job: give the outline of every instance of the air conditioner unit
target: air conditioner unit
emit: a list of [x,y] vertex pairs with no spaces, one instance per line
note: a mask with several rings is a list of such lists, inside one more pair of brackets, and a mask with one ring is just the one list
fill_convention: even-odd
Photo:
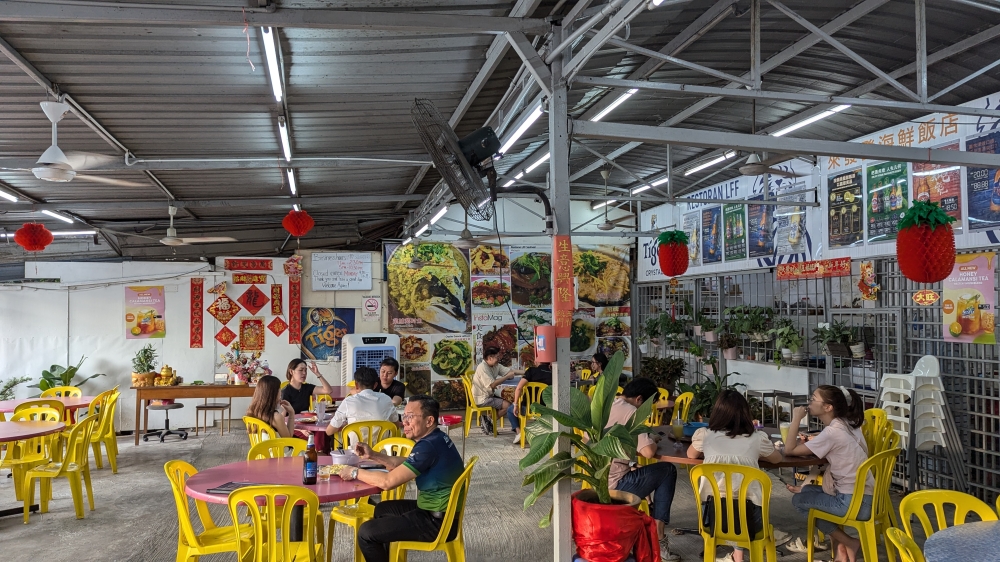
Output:
[[354,373],[358,367],[367,366],[378,371],[380,363],[387,357],[399,360],[400,339],[398,335],[390,334],[348,334],[342,338],[341,385],[347,385],[349,381],[353,380]]

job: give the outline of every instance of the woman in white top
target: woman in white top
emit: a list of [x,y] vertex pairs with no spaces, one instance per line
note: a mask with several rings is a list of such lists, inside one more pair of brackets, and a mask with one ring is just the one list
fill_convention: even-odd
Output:
[[[709,427],[697,429],[692,438],[692,443],[687,452],[688,458],[704,458],[706,463],[731,464],[759,468],[758,460],[762,458],[770,462],[779,462],[782,458],[781,452],[774,447],[767,434],[755,430],[749,404],[743,395],[734,390],[725,390],[718,396],[711,413]],[[754,532],[754,521],[761,521],[761,487],[751,483],[747,496],[757,509],[747,515],[748,524]],[[712,491],[709,483],[702,481],[699,487],[700,498],[704,504]],[[743,550],[735,548],[733,554],[733,562],[743,562]],[[734,475],[733,482],[734,489],[741,484],[742,478]],[[720,477],[717,481],[721,491],[725,486],[724,479]]]
[[[790,427],[797,429],[806,413],[821,420],[825,426],[822,432],[810,441],[786,445],[785,454],[803,456],[813,454],[828,461],[829,467],[825,475],[824,485],[829,488],[832,483],[833,495],[826,493],[822,487],[817,485],[787,486],[794,495],[791,502],[801,513],[808,514],[809,509],[816,509],[835,515],[845,515],[851,501],[858,469],[868,458],[867,446],[860,428],[864,422],[864,406],[862,398],[853,390],[840,386],[823,385],[817,388],[811,396],[808,407],[797,407],[793,411]],[[831,536],[836,546],[835,562],[855,562],[860,542],[832,524],[823,520],[817,520],[816,524],[819,529]],[[867,473],[862,503],[858,516],[862,521],[870,517],[874,482],[873,474]]]

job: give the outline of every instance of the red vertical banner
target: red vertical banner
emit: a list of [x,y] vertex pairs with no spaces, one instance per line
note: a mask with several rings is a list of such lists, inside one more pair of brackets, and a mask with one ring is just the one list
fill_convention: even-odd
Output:
[[203,348],[203,343],[204,284],[204,278],[190,278],[190,348]]
[[271,314],[275,316],[279,316],[283,314],[282,297],[283,288],[281,284],[271,284]]
[[301,280],[299,276],[289,276],[289,303],[288,305],[289,343],[294,344],[301,344]]
[[553,317],[556,328],[556,338],[569,338],[575,305],[573,256],[571,238],[565,235],[553,236],[553,273],[554,277],[553,308]]

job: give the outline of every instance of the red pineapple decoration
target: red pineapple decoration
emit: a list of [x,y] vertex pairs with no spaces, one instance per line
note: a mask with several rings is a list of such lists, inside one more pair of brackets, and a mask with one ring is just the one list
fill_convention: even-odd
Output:
[[284,218],[281,225],[293,236],[298,238],[304,236],[314,227],[315,223],[306,211],[301,211],[291,210]]
[[900,271],[907,278],[918,283],[935,283],[943,280],[951,274],[955,263],[956,251],[954,233],[951,225],[956,219],[948,215],[935,203],[915,201],[898,224],[898,232],[896,242],[896,252]]
[[15,232],[14,238],[15,242],[26,250],[32,252],[41,251],[53,241],[53,235],[44,225],[36,223],[25,223],[22,227]]
[[674,277],[682,275],[687,271],[689,263],[688,248],[688,237],[685,232],[678,230],[662,232],[658,237],[658,259],[661,271],[667,276]]

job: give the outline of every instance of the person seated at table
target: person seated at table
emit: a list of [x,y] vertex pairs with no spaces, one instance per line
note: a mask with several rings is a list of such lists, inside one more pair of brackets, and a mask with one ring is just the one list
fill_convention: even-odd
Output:
[[[538,365],[527,369],[523,377],[519,382],[514,392],[514,403],[508,407],[506,414],[507,418],[510,423],[514,436],[513,444],[520,444],[520,420],[516,410],[516,406],[519,402],[521,394],[525,386],[529,383],[539,383],[547,385],[552,385],[552,372],[550,363],[541,363]],[[520,414],[526,413],[522,406]]]
[[291,404],[286,400],[280,398],[280,382],[278,378],[267,374],[259,379],[250,403],[246,412],[247,416],[255,418],[269,424],[280,437],[295,437],[295,413]]
[[402,403],[405,393],[405,385],[394,377],[398,376],[399,364],[393,357],[387,357],[380,363],[379,374],[379,383],[376,388],[376,391],[389,396],[394,405],[398,406]]
[[608,356],[601,352],[597,352],[591,357],[590,368],[595,385],[597,380],[597,379],[603,372],[609,362]]
[[320,372],[315,362],[310,363],[309,368],[319,379],[322,384],[321,387],[305,382],[307,375],[306,361],[299,359],[293,359],[288,365],[286,372],[286,378],[289,382],[281,392],[281,397],[293,406],[295,414],[310,410],[310,397],[325,394],[333,394],[333,389]]
[[338,433],[349,424],[360,421],[394,421],[396,417],[395,407],[390,396],[374,391],[379,381],[379,375],[373,368],[361,366],[354,373],[355,386],[358,392],[347,397],[338,407],[325,431],[329,435],[334,435]]
[[[755,430],[749,404],[742,394],[730,389],[720,393],[712,409],[709,426],[697,429],[693,435],[691,445],[687,450],[687,456],[693,459],[704,458],[706,463],[731,464],[759,468],[759,458],[775,464],[783,459],[781,450],[776,449],[766,433]],[[747,518],[751,536],[763,530],[761,506],[762,502],[762,491],[759,485],[753,484],[748,491],[748,509]],[[704,511],[713,488],[703,480],[698,488]],[[775,542],[780,545],[788,541],[790,534],[775,529]],[[743,562],[744,556],[742,549],[734,548],[732,562]],[[725,478],[721,477],[717,481],[721,491],[725,489]],[[740,485],[742,478],[734,477],[733,488]]]
[[[793,494],[792,505],[805,516],[811,508],[835,515],[845,515],[851,502],[859,466],[868,459],[867,445],[860,428],[864,422],[864,402],[856,391],[841,386],[821,385],[812,393],[807,407],[795,407],[792,413],[790,427],[797,429],[807,413],[821,421],[825,426],[821,433],[807,442],[796,441],[785,445],[785,456],[803,456],[814,455],[827,461],[829,466],[823,476],[823,485],[786,486]],[[861,540],[852,537],[832,523],[817,518],[816,526],[833,539],[836,550],[835,561],[840,562],[855,562]],[[870,518],[875,478],[868,472],[864,487],[864,494],[858,516],[861,521]]]
[[[656,522],[656,526],[661,548],[661,560],[668,562],[680,560],[680,556],[669,552],[669,545],[665,527],[669,524],[671,507],[674,495],[677,473],[673,464],[668,462],[658,462],[641,467],[633,468],[632,464],[636,459],[625,460],[615,459],[612,463],[608,477],[609,489],[632,493],[643,499],[653,493],[652,508],[652,515]],[[659,390],[652,380],[638,376],[626,385],[621,396],[617,396],[612,404],[608,421],[605,427],[609,428],[617,424],[627,424],[641,405],[649,400],[658,400]],[[656,456],[658,439],[647,433],[637,435],[637,454],[648,459]]]
[[[484,359],[477,367],[472,379],[473,399],[476,405],[480,407],[491,406],[499,417],[510,407],[510,403],[495,394],[498,386],[516,376],[525,374],[523,370],[515,370],[500,363],[500,349],[495,346],[486,346],[484,350]],[[492,421],[489,416],[479,415],[480,426],[484,434],[493,435],[493,428]]]
[[[404,436],[416,442],[407,458],[376,453],[367,444],[357,443],[355,450],[359,457],[384,465],[388,472],[347,467],[341,468],[340,475],[345,481],[356,480],[388,490],[415,479],[417,489],[417,499],[386,500],[376,505],[373,518],[360,526],[357,533],[358,546],[367,562],[388,562],[390,542],[399,541],[432,542],[439,533],[453,486],[464,471],[464,463],[453,442],[437,425],[440,409],[439,403],[432,397],[425,395],[415,395],[408,400],[403,417]],[[457,518],[447,538],[453,540],[459,524]]]

